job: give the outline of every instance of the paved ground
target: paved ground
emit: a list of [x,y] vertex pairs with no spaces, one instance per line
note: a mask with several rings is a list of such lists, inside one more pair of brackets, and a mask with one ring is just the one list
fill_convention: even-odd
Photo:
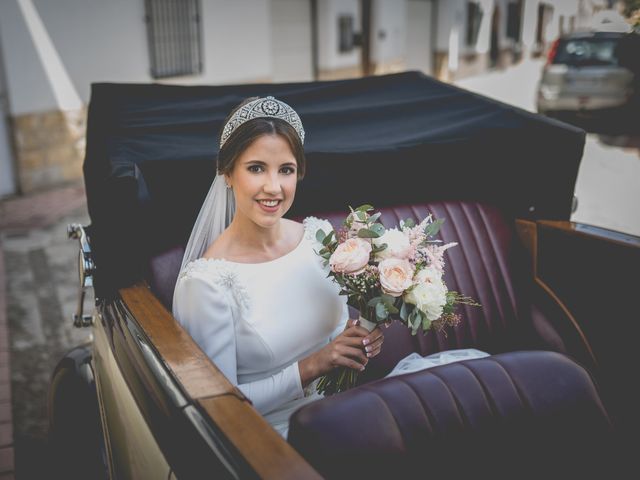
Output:
[[[47,391],[50,375],[61,356],[72,347],[88,340],[90,331],[73,328],[70,318],[76,307],[78,285],[76,265],[77,245],[66,237],[66,224],[74,222],[88,224],[83,186],[73,185],[35,195],[0,202],[0,243],[4,262],[0,262],[0,296],[4,293],[3,282],[6,286],[6,317],[10,333],[11,384],[13,423],[13,449],[15,453],[15,475],[21,479],[52,478],[47,453]],[[0,362],[9,360],[3,355],[0,341]],[[0,423],[3,419],[2,400],[0,396]],[[5,311],[0,300],[0,313]],[[0,363],[0,373],[5,365]],[[2,333],[0,321],[0,340]]]

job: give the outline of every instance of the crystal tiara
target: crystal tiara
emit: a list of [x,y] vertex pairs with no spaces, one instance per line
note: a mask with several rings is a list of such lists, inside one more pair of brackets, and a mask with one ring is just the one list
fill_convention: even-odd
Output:
[[304,144],[305,132],[301,121],[297,113],[287,104],[271,96],[254,100],[237,109],[237,110],[226,124],[223,129],[220,140],[220,149],[231,135],[239,126],[248,121],[255,118],[266,117],[282,119],[291,125],[295,130],[299,136],[302,144]]

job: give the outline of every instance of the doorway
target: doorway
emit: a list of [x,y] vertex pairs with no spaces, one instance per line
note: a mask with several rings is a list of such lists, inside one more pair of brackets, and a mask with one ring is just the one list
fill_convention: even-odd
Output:
[[496,5],[494,8],[492,17],[491,26],[490,43],[489,58],[489,64],[490,68],[494,68],[499,65],[500,55],[499,35],[500,17],[500,11],[499,6]]

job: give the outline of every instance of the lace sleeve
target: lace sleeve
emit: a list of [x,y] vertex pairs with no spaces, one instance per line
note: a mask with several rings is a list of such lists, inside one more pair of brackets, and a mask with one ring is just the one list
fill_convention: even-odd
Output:
[[332,225],[328,220],[324,219],[320,219],[316,217],[311,216],[304,218],[303,223],[305,232],[305,236],[309,242],[313,245],[313,247],[316,252],[323,248],[323,245],[317,240],[316,235],[317,231],[321,229],[325,234],[327,234],[334,229]]

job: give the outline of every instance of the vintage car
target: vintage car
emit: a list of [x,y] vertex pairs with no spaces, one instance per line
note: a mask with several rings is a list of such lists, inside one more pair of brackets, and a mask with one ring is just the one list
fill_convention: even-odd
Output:
[[[638,281],[630,281],[640,269],[640,239],[569,221],[573,192],[586,135],[580,129],[479,96],[414,72],[393,75],[328,82],[219,86],[190,86],[95,84],[92,89],[84,170],[91,226],[70,225],[69,236],[79,241],[80,296],[75,325],[93,330],[92,344],[78,346],[63,359],[53,373],[50,394],[50,441],[64,478],[363,478],[487,475],[523,478],[537,474],[595,474],[600,467],[611,475],[636,449],[623,440],[638,429],[638,384],[633,353],[638,336]],[[218,131],[227,112],[243,98],[255,95],[273,95],[295,106],[306,126],[308,170],[289,216],[299,219],[311,213],[336,223],[348,205],[374,204],[386,226],[401,218],[425,216],[427,212],[446,219],[440,238],[461,244],[447,255],[447,285],[479,300],[483,307],[461,309],[462,323],[443,332],[415,336],[396,322],[386,330],[383,352],[370,363],[358,387],[303,407],[292,416],[288,440],[279,436],[171,316],[171,301],[184,246],[214,173]],[[466,346],[488,351],[491,357],[461,362],[392,378],[381,378],[410,351],[425,354]],[[95,297],[94,311],[83,313],[84,295]]]

